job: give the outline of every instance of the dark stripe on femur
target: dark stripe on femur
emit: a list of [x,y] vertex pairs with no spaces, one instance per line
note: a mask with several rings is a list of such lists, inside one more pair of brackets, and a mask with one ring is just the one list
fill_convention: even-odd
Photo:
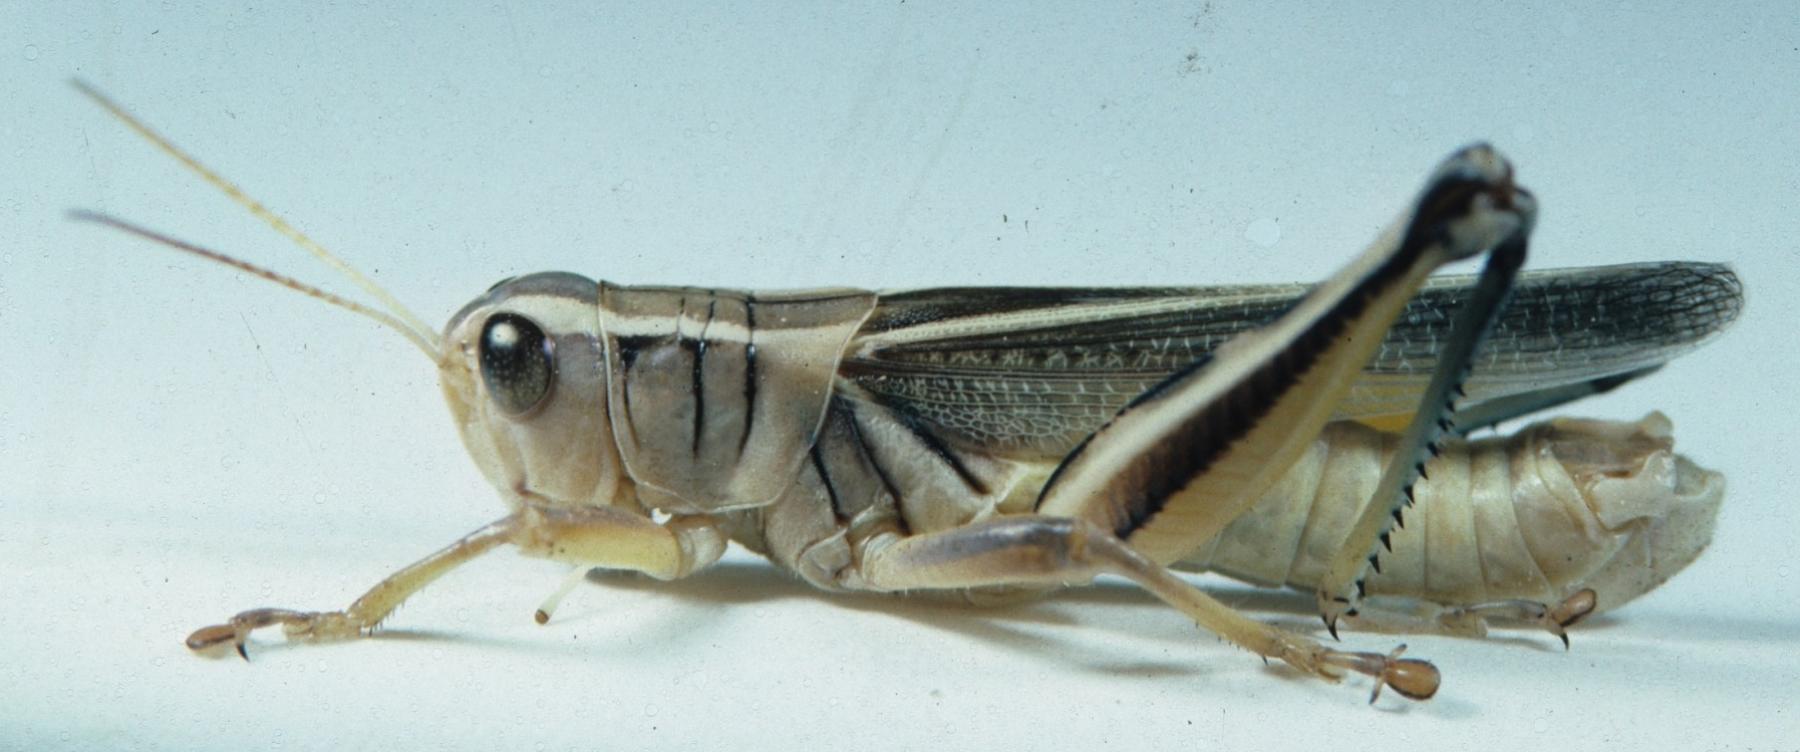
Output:
[[[1127,489],[1135,492],[1122,506],[1125,516],[1115,527],[1114,534],[1125,540],[1161,512],[1172,496],[1211,466],[1231,445],[1246,435],[1317,362],[1354,320],[1364,314],[1372,301],[1398,281],[1422,259],[1423,252],[1443,239],[1447,221],[1467,214],[1469,202],[1491,184],[1474,180],[1446,179],[1430,187],[1422,197],[1397,250],[1304,331],[1296,339],[1219,398],[1176,426],[1158,443],[1119,471]],[[1161,399],[1171,382],[1134,401],[1120,414]],[[1065,467],[1081,453],[1080,447],[1063,460]],[[1046,483],[1039,502],[1048,494],[1052,483]],[[1190,377],[1197,367],[1171,379]]]

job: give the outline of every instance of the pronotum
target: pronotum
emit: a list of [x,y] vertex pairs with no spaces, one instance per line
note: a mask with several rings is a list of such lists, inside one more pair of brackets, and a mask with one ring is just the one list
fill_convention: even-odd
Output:
[[[380,308],[336,296],[258,266],[95,212],[74,215],[237,268],[371,318],[403,335],[433,361],[466,449],[506,503],[508,514],[380,582],[342,611],[248,610],[188,637],[191,649],[244,648],[251,631],[279,624],[291,639],[336,639],[368,634],[407,597],[457,566],[501,545],[574,565],[680,578],[704,570],[734,541],[823,590],[961,590],[975,597],[1084,583],[1103,572],[1125,577],[1232,644],[1329,680],[1357,671],[1413,700],[1436,693],[1439,670],[1400,653],[1349,652],[1241,615],[1172,572],[1198,569],[1315,592],[1325,626],[1482,634],[1490,620],[1533,623],[1564,639],[1567,625],[1648,591],[1693,560],[1709,541],[1723,480],[1673,452],[1670,421],[1656,413],[1634,423],[1555,419],[1478,441],[1465,434],[1638,379],[1723,331],[1742,307],[1739,281],[1725,266],[1679,262],[1520,273],[1537,205],[1500,154],[1482,144],[1456,151],[1431,174],[1415,202],[1359,257],[1320,284],[1177,288],[958,288],[884,292],[849,289],[773,292],[617,285],[556,272],[503,280],[434,330],[363,276],[86,84],[75,85],[113,115],[361,287]],[[1481,256],[1481,276],[1427,278],[1443,263]],[[543,623],[577,578],[570,578],[536,613]]]

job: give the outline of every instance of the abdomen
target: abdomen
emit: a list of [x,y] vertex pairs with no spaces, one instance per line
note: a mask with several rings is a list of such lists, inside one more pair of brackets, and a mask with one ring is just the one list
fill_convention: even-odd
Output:
[[[1583,586],[1596,589],[1601,609],[1614,608],[1648,591],[1691,562],[1709,542],[1723,491],[1723,478],[1674,453],[1668,418],[1654,413],[1635,423],[1561,419],[1531,425],[1512,435],[1451,445],[1428,468],[1429,479],[1416,485],[1416,505],[1404,512],[1404,526],[1391,535],[1393,553],[1382,553],[1382,572],[1368,579],[1369,594],[1407,596],[1448,606],[1517,598],[1554,603]],[[1260,585],[1314,589],[1362,506],[1369,501],[1395,437],[1352,422],[1333,423],[1279,484],[1213,542],[1181,560],[1180,568],[1210,570]]]

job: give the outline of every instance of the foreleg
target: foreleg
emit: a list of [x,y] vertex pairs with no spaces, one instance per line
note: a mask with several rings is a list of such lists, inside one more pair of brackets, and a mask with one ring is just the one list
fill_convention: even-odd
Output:
[[406,599],[450,571],[504,544],[515,545],[525,554],[563,561],[580,566],[638,571],[663,580],[683,577],[717,560],[724,548],[724,536],[703,518],[677,518],[664,525],[629,511],[612,508],[571,509],[529,507],[496,521],[382,580],[344,610],[316,612],[264,607],[241,612],[225,623],[197,629],[185,641],[190,650],[203,651],[230,644],[244,657],[248,634],[259,628],[280,625],[290,639],[325,640],[352,638],[370,633]]

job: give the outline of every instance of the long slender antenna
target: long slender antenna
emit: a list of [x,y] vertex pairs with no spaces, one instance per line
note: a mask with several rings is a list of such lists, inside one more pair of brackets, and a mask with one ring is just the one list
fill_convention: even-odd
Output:
[[152,144],[178,161],[300,247],[342,274],[380,302],[391,314],[380,313],[275,273],[219,253],[200,248],[101,214],[82,212],[71,214],[74,218],[97,222],[250,272],[334,304],[370,315],[400,331],[435,358],[440,348],[435,330],[369,278],[310,238],[264,205],[178,147],[86,82],[74,78],[71,85]]
[[162,245],[232,267],[315,298],[327,303],[368,317],[398,332],[435,361],[439,358],[439,347],[435,340],[426,338],[389,313],[369,307],[243,260],[162,234],[103,213],[81,210],[72,210],[67,214],[71,220],[89,222],[113,228]]

